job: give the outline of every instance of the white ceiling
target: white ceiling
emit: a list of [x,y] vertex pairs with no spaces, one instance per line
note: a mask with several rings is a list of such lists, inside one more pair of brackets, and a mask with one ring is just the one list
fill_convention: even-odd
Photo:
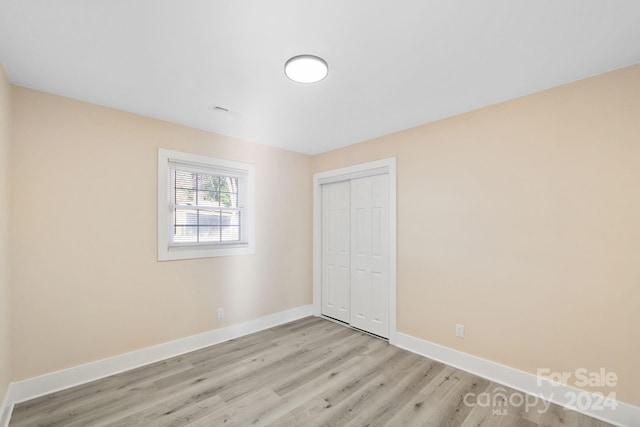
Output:
[[[640,0],[629,0],[270,0],[0,0],[0,57],[11,83],[236,137],[311,154],[322,152],[640,62]],[[329,76],[320,83],[305,86],[288,80],[283,73],[285,60],[301,53],[321,56],[329,63]],[[227,113],[211,109],[215,104],[232,110]]]

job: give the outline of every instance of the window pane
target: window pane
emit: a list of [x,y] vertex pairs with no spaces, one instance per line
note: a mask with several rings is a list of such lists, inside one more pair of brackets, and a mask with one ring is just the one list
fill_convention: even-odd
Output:
[[238,178],[211,175],[200,173],[193,175],[194,183],[197,194],[197,204],[203,206],[221,206],[238,207]]
[[175,188],[191,189],[195,189],[195,174],[189,172],[177,170],[175,172]]
[[238,191],[238,178],[232,177],[220,177],[220,191],[222,191],[232,193],[237,193]]
[[220,206],[219,199],[220,201],[220,196],[218,192],[210,190],[198,190],[198,198],[197,203],[201,206],[209,206],[216,207]]
[[222,241],[239,241],[240,239],[240,228],[237,226],[222,226],[222,233],[221,231],[222,237]]
[[219,177],[211,175],[203,174],[202,173],[197,175],[197,185],[198,191],[197,204],[203,206],[219,206]]
[[179,205],[196,205],[195,195],[195,191],[190,189],[176,188],[175,191],[175,203]]
[[217,190],[219,183],[219,177],[217,176],[201,173],[197,174],[198,184],[198,190]]
[[[173,242],[190,244],[229,242],[240,241],[241,231],[241,212],[224,210],[225,207],[238,208],[240,178],[196,172],[190,172],[182,170],[174,170],[174,180],[173,195],[175,204],[183,206],[190,205],[194,208],[176,208],[174,213]],[[199,207],[218,208],[217,210],[211,210],[197,209]]]
[[199,243],[206,242],[220,242],[220,226],[198,226],[199,234]]
[[240,212],[234,211],[222,211],[221,220],[220,224],[223,225],[230,225],[239,226],[240,224]]
[[194,209],[195,210],[180,209],[176,209],[174,223],[175,225],[188,226],[196,226],[198,223],[198,211]]
[[237,207],[238,207],[238,193],[220,192],[220,200],[223,201],[223,202],[222,206]]
[[211,226],[220,224],[220,211],[205,211],[199,210],[198,224],[202,226]]
[[219,201],[220,197],[218,192],[212,191],[202,190],[198,190],[198,199],[197,204],[200,206],[204,206],[219,207],[220,205]]
[[174,230],[173,243],[197,243],[197,227],[193,226],[174,226]]

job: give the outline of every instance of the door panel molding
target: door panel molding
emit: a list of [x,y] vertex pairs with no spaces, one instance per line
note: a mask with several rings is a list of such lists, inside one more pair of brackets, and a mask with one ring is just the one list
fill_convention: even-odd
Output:
[[397,267],[396,260],[397,249],[396,242],[397,227],[396,222],[397,215],[396,210],[397,206],[396,185],[396,157],[384,159],[316,173],[313,177],[314,204],[313,211],[313,307],[314,315],[320,316],[322,312],[322,231],[322,188],[323,184],[383,174],[388,174],[389,194],[389,210],[388,214],[389,228],[389,320],[389,342],[395,345],[397,341],[397,319],[396,276]]

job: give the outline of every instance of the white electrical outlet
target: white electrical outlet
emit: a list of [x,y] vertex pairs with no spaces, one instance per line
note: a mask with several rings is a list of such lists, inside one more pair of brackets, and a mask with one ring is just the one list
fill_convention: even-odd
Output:
[[220,319],[224,318],[224,310],[223,308],[219,308],[218,307],[217,312],[218,319]]
[[464,338],[464,325],[462,324],[456,324],[456,336],[460,338]]

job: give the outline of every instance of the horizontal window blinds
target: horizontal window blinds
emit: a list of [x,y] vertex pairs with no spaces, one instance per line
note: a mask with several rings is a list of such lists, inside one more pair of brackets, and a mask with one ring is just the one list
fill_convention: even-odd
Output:
[[171,228],[169,246],[191,246],[246,245],[248,241],[246,225],[248,212],[247,200],[248,188],[248,172],[244,170],[218,166],[204,165],[180,160],[168,159],[169,181],[169,211]]

